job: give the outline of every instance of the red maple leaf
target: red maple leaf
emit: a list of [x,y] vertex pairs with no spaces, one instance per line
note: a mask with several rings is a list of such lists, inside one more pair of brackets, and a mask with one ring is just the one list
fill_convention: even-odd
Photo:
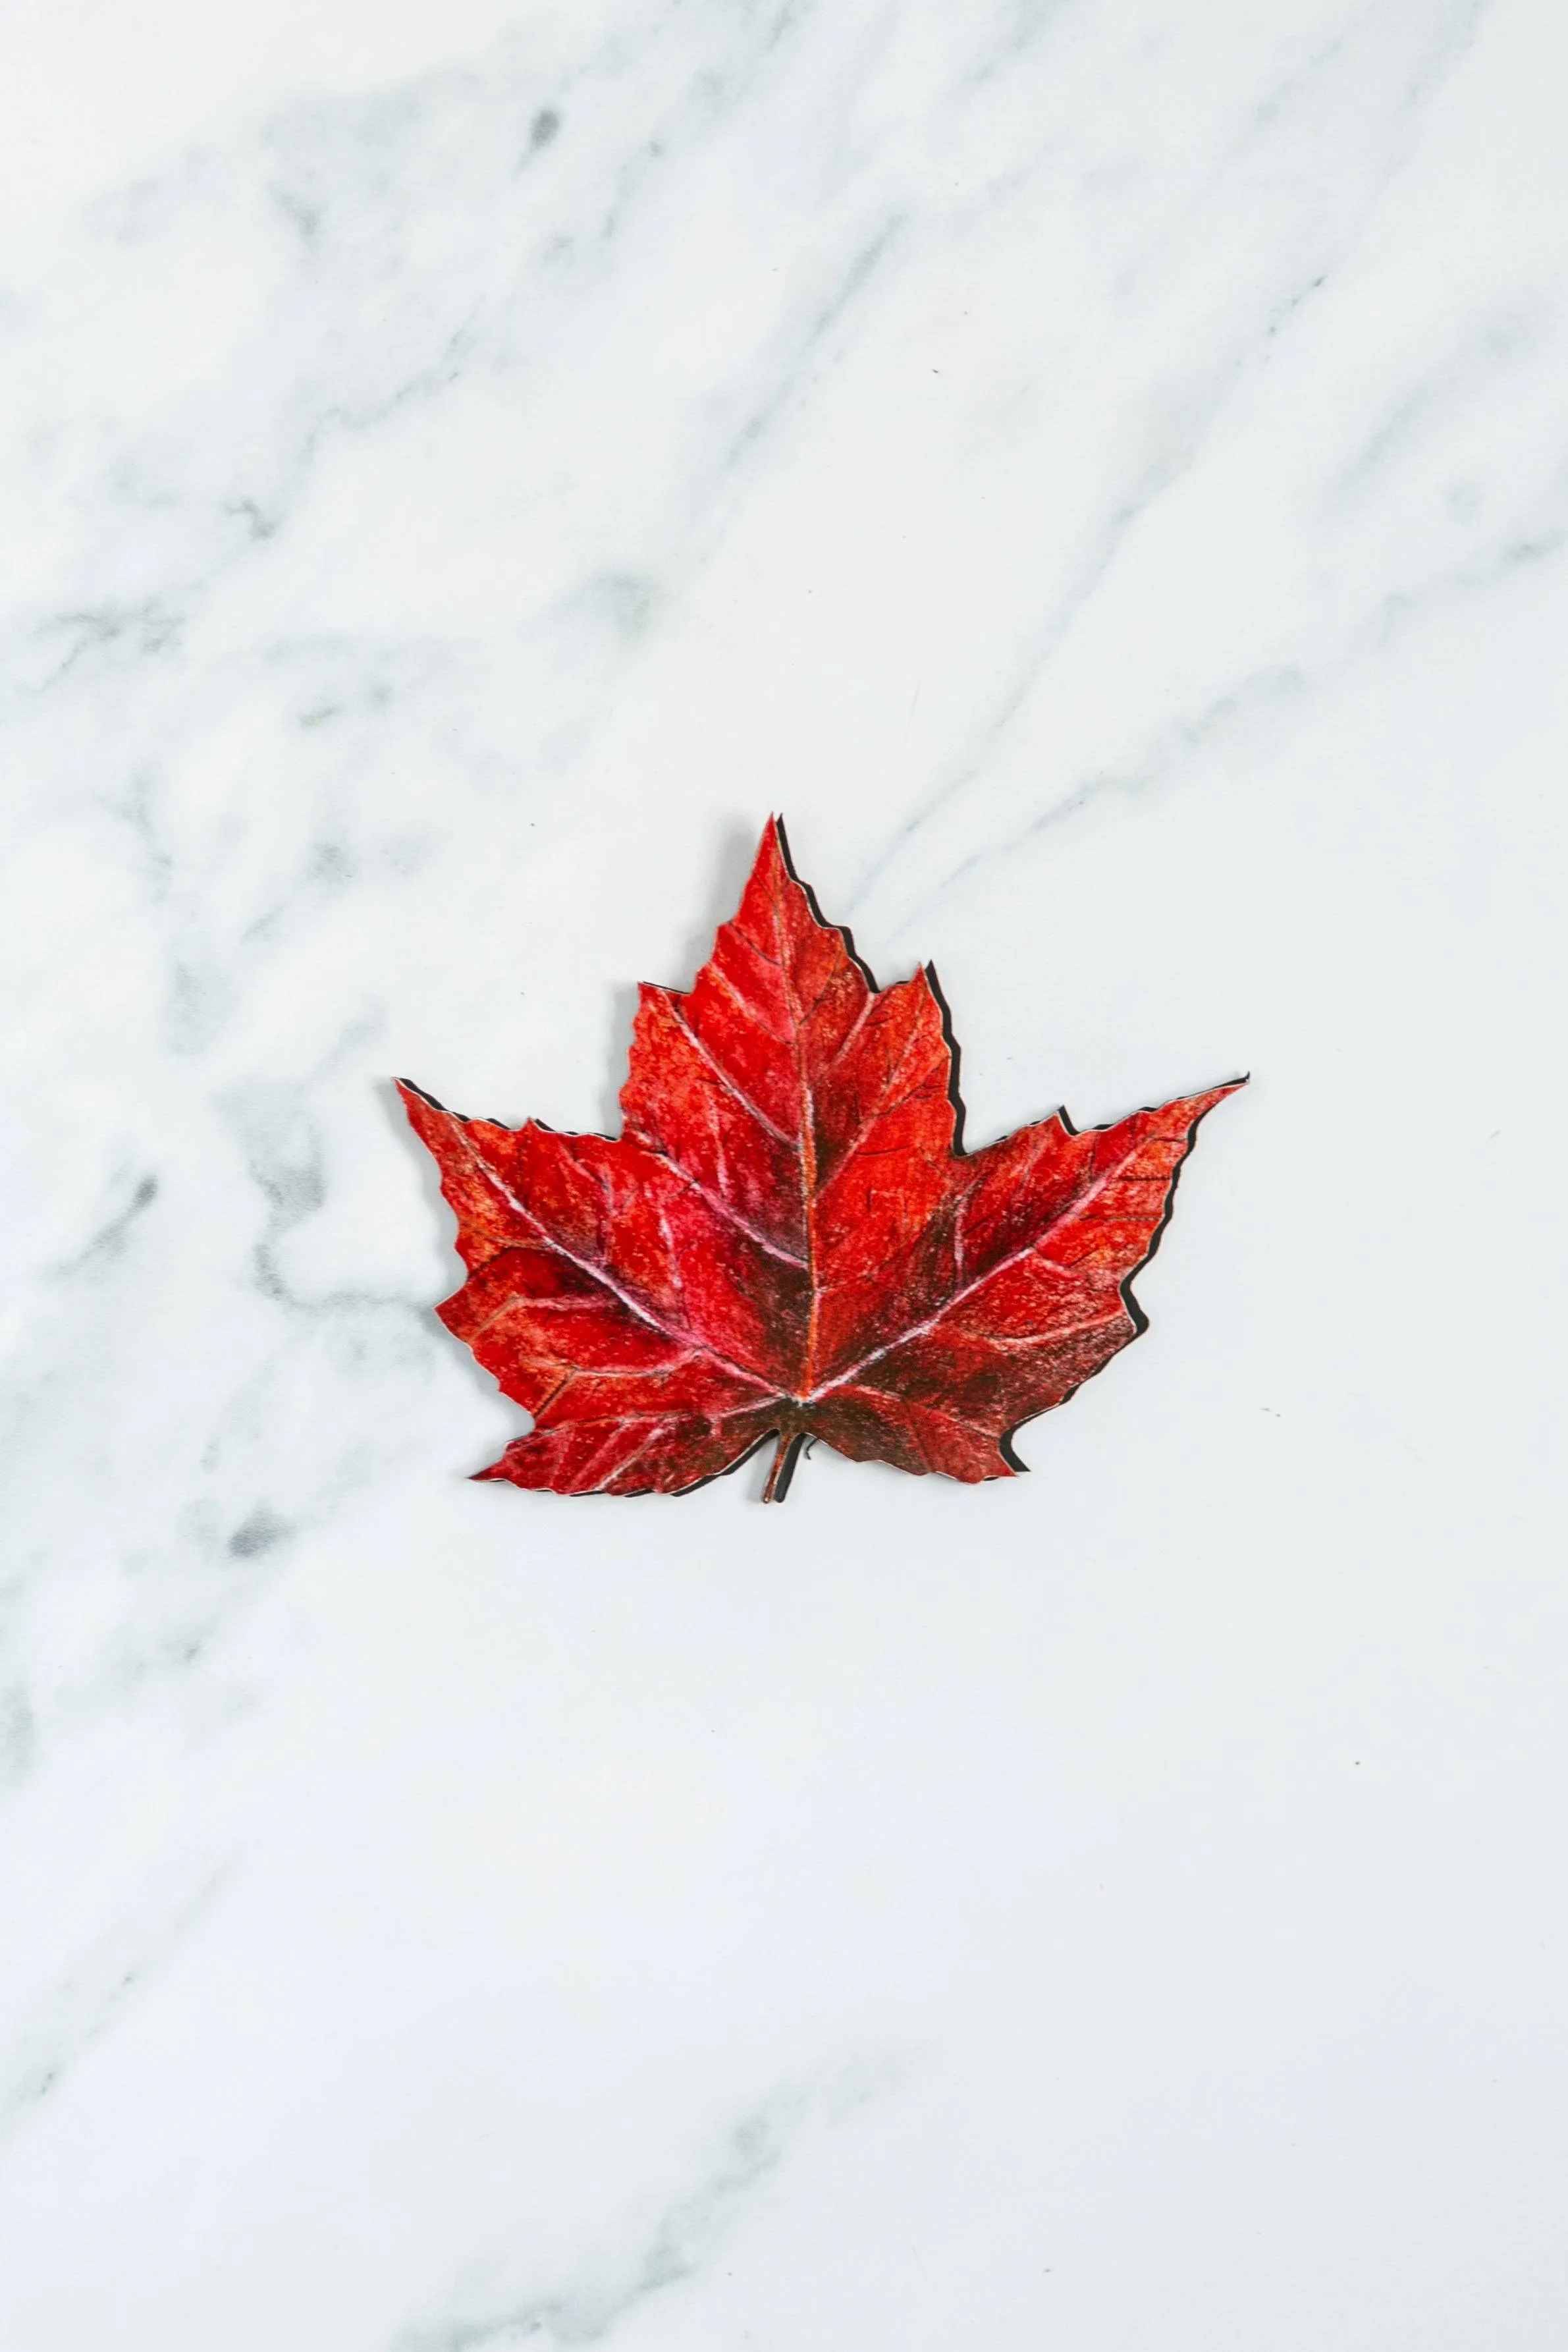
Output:
[[767,827],[739,907],[689,992],[643,987],[618,1139],[464,1118],[401,1084],[410,1120],[437,1160],[469,1278],[437,1312],[535,1424],[479,1476],[565,1493],[682,1492],[732,1468],[769,1436],[778,1442],[765,1498],[781,1499],[801,1443],[819,1436],[846,1456],[975,1482],[1022,1470],[1009,1435],[1023,1422],[1061,1402],[1145,1327],[1129,1282],[1154,1250],[1197,1123],[1240,1079],[1080,1134],[1061,1112],[968,1155],[960,1147],[954,1052],[931,970],[879,991],[842,932],[820,919],[775,819]]

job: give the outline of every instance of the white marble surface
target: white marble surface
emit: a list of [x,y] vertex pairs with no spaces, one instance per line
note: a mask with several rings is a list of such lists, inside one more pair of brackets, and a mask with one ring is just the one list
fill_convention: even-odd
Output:
[[[16,2352],[485,2352],[605,2343],[622,2352],[1556,2352],[1568,2337],[1564,1595],[1551,1457],[1560,1445],[1562,891],[1568,702],[1568,22],[1552,0],[554,0],[203,7],[192,0],[19,0],[0,16],[5,1260],[0,2345]],[[1144,1298],[1150,1334],[1020,1444],[1033,1475],[972,1492],[814,1455],[780,1512],[758,1508],[762,1463],[680,1502],[554,1501],[465,1479],[521,1425],[429,1312],[455,1282],[450,1223],[389,1098],[398,1071],[465,1110],[588,1127],[612,1119],[634,979],[689,976],[774,805],[807,876],[883,979],[936,958],[961,1038],[971,1141],[1065,1102],[1083,1124],[1250,1066],[1253,1087],[1207,1126]]]

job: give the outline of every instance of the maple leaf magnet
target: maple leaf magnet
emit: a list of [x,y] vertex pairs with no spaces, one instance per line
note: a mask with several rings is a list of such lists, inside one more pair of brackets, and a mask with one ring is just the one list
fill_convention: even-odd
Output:
[[775,819],[767,827],[739,907],[689,992],[643,986],[618,1139],[463,1118],[400,1081],[410,1120],[438,1162],[469,1278],[437,1312],[535,1424],[479,1476],[562,1493],[680,1493],[735,1466],[768,1437],[777,1444],[765,1499],[781,1499],[801,1444],[819,1437],[847,1456],[973,1482],[1018,1473],[1009,1433],[1062,1402],[1145,1327],[1129,1282],[1155,1248],[1197,1123],[1240,1079],[1080,1134],[1058,1113],[969,1155],[960,1149],[952,1048],[930,970],[879,991],[841,930],[820,920]]

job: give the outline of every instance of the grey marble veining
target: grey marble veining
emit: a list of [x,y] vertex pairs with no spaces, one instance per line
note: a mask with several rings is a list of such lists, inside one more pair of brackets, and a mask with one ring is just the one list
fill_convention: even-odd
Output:
[[[1568,33],[1544,0],[805,5],[293,7],[231,27],[178,0],[103,18],[73,1],[0,25],[0,822],[5,1086],[0,1307],[0,2338],[10,2352],[496,2352],[521,2343],[791,2352],[951,2347],[1554,2348],[1562,2339],[1561,1580],[1554,1557],[1568,514],[1568,189],[1559,116]],[[972,1494],[813,1456],[783,1513],[756,1510],[757,1466],[676,1504],[560,1503],[465,1483],[519,1424],[430,1313],[457,1281],[449,1220],[390,1090],[404,1073],[466,1112],[612,1124],[636,979],[686,980],[778,807],[803,872],[883,980],[935,956],[960,1041],[971,1143],[1065,1101],[1081,1124],[1250,1067],[1250,1091],[1205,1134],[1144,1300],[1146,1338],[1019,1446],[1034,1475]]]

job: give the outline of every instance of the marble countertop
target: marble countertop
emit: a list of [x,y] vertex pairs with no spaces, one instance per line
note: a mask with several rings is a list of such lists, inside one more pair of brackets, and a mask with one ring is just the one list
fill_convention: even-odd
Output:
[[[1568,2334],[1561,1500],[1563,898],[1568,699],[1568,21],[1545,0],[287,0],[262,11],[66,0],[0,19],[0,658],[5,1394],[0,1698],[0,2339],[6,2352],[1557,2352]],[[782,1510],[758,1507],[765,1460],[680,1500],[559,1499],[468,1480],[525,1423],[433,1317],[458,1278],[450,1222],[390,1090],[399,1073],[467,1112],[612,1130],[637,980],[688,981],[774,808],[822,903],[884,981],[935,960],[959,1037],[971,1142],[1065,1105],[1082,1126],[1250,1069],[1252,1086],[1206,1127],[1142,1299],[1148,1334],[1019,1444],[1032,1475],[970,1489],[813,1454]]]

